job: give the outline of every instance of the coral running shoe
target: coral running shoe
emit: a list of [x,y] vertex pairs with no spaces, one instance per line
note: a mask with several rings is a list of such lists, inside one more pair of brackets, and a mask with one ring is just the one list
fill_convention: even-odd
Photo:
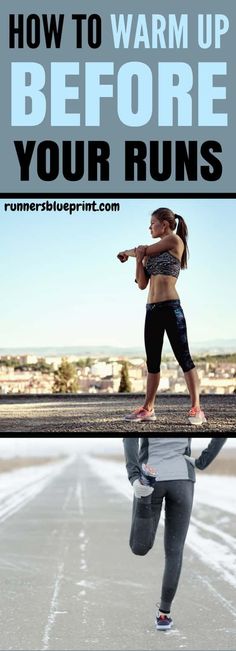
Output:
[[207,420],[205,416],[204,411],[202,410],[198,407],[194,407],[190,409],[188,416],[189,421],[191,425],[202,425],[202,424],[207,422]]
[[125,420],[132,421],[140,421],[144,422],[149,421],[155,421],[156,419],[155,413],[153,408],[151,411],[150,411],[142,407],[140,407],[127,416],[125,416]]
[[161,630],[163,631],[171,629],[173,625],[173,621],[169,615],[159,614],[156,618],[156,628],[157,630]]

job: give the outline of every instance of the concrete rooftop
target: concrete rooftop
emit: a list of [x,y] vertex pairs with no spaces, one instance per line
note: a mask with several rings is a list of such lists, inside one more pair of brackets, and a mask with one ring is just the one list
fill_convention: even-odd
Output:
[[205,411],[208,422],[202,426],[193,427],[188,422],[187,415],[189,408],[189,400],[187,396],[164,394],[159,394],[156,403],[156,421],[149,423],[126,422],[123,417],[134,409],[143,404],[144,396],[139,394],[129,394],[97,395],[77,394],[57,395],[15,395],[0,396],[0,433],[35,432],[85,432],[140,433],[144,434],[148,432],[187,432],[191,434],[195,432],[209,433],[236,432],[236,395],[204,395],[202,399],[202,406]]

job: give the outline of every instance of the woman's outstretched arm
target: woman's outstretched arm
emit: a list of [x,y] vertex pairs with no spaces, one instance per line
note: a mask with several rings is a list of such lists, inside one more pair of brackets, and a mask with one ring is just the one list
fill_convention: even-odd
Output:
[[128,261],[128,257],[139,257],[150,256],[154,256],[159,254],[170,249],[176,248],[177,243],[177,239],[175,234],[169,235],[164,238],[158,242],[154,244],[148,245],[141,245],[128,250],[125,250],[119,253],[117,257],[122,262]]
[[216,457],[227,440],[227,438],[223,437],[213,437],[210,443],[207,448],[203,451],[198,459],[196,459],[195,463],[196,467],[200,470],[203,470],[208,467],[208,466]]
[[136,247],[132,248],[134,249],[125,250],[118,253],[117,257],[121,262],[125,262],[127,261],[129,257],[136,257]]
[[176,247],[178,240],[175,234],[171,235],[168,235],[158,242],[157,243],[146,246],[145,247],[145,255],[152,256],[157,255],[161,253],[170,249],[176,248]]

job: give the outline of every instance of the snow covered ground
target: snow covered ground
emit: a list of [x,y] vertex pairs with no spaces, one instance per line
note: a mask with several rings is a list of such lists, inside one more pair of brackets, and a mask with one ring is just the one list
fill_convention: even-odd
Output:
[[[236,540],[231,531],[231,523],[236,524],[236,477],[204,475],[198,472],[195,496],[195,506],[187,541],[188,546],[197,554],[202,561],[217,572],[220,576],[236,588]],[[86,461],[97,475],[117,492],[123,494],[131,501],[133,497],[133,490],[127,479],[124,469],[124,464],[113,461],[102,460],[86,455]]]
[[[5,608],[4,649],[41,648],[70,649],[157,649],[156,641],[144,624],[147,613],[141,608],[140,628],[136,621],[137,637],[133,648],[126,639],[126,629],[120,628],[120,620],[124,599],[122,591],[125,584],[128,597],[132,602],[132,584],[136,593],[138,584],[127,581],[128,568],[124,566],[124,584],[118,567],[117,580],[114,584],[113,556],[106,546],[103,557],[104,522],[114,523],[114,509],[118,511],[112,544],[116,544],[124,512],[128,513],[121,495],[129,502],[134,494],[128,481],[124,463],[94,456],[94,452],[123,452],[122,437],[114,439],[14,439],[0,439],[0,456],[13,457],[16,453],[23,456],[50,455],[67,452],[69,456],[44,465],[27,467],[0,474],[0,525],[15,515],[2,529],[1,550],[1,577],[4,595],[0,608]],[[165,649],[234,649],[236,610],[234,597],[236,585],[236,478],[232,476],[217,476],[198,472],[193,515],[187,540],[189,562],[185,585],[189,581],[189,592],[186,598],[193,610],[198,603],[199,627],[194,632],[190,623],[183,620],[184,633],[175,628],[165,639]],[[29,578],[32,594],[24,591],[24,601],[21,605],[22,573],[26,582]],[[208,623],[212,615],[212,629],[201,631],[200,622],[203,615]],[[209,440],[197,438],[197,447],[205,448]],[[114,631],[122,637],[120,646],[114,646]],[[113,613],[112,603],[114,585],[118,606]],[[43,644],[35,645],[42,628],[44,632]],[[38,613],[32,627],[30,607],[31,601],[33,611]],[[92,613],[98,623],[90,634]],[[144,590],[145,573],[138,589]],[[78,564],[78,539],[82,556]],[[90,615],[88,627],[84,616],[88,611]],[[110,618],[111,620],[111,636],[107,635]],[[81,606],[82,620],[78,620],[78,610]],[[101,623],[100,606],[106,626]],[[22,609],[29,617],[22,620]],[[77,620],[82,622],[77,631],[75,624]],[[69,619],[65,625],[62,620],[67,614]],[[235,448],[235,439],[227,442]],[[205,599],[204,605],[200,604],[202,593]],[[121,553],[119,544],[114,554]],[[142,630],[146,631],[143,638],[139,639]],[[93,597],[96,588],[98,603]],[[47,637],[50,632],[51,648]],[[79,595],[74,594],[78,585]],[[100,625],[102,633],[96,633]],[[212,614],[212,601],[215,605]],[[186,637],[186,624],[189,629]],[[68,647],[68,634],[71,640]],[[38,612],[42,613],[41,621]]]
[[[4,438],[0,439],[0,457],[28,456],[53,455],[64,452],[70,455],[66,460],[55,463],[31,467],[0,474],[0,521],[4,520],[18,510],[26,503],[32,499],[71,461],[75,453],[82,455],[90,466],[91,470],[116,491],[131,500],[133,495],[132,488],[127,480],[124,463],[94,458],[90,453],[117,452],[123,453],[122,437],[98,438],[58,438],[54,439],[38,438],[27,439],[23,438]],[[199,472],[195,496],[195,507],[187,543],[200,558],[214,569],[233,586],[236,587],[236,542],[231,533],[231,521],[235,522],[236,508],[236,478],[231,476],[210,476]],[[193,448],[205,448],[210,438],[193,437]],[[225,448],[236,447],[236,437],[229,439]],[[204,511],[203,506],[208,508]]]
[[[198,472],[195,499],[195,507],[187,543],[203,562],[218,572],[221,577],[236,588],[236,542],[231,531],[231,523],[235,523],[236,507],[236,477],[209,475]],[[3,440],[1,441],[0,452],[2,456],[3,447],[5,455],[14,455],[17,449],[18,454],[52,453],[52,451],[80,450],[85,462],[89,464],[91,470],[111,488],[131,501],[133,496],[133,490],[127,479],[124,463],[91,457],[90,451],[95,452],[122,450],[122,438],[118,440],[109,441],[105,439],[82,439],[78,441],[79,445],[70,444],[69,440],[19,439],[10,447],[2,446]],[[22,469],[0,474],[0,522],[9,517],[43,490],[45,486],[72,461],[74,457],[72,453],[66,460],[40,466],[27,467]],[[204,439],[197,439],[198,447],[205,447],[208,441]],[[227,443],[235,446],[235,439]]]
[[65,468],[74,458],[72,455],[62,462],[50,463],[40,466],[32,466],[9,472],[0,473],[0,523],[4,521],[22,508],[26,504],[39,494],[56,476],[62,472]]

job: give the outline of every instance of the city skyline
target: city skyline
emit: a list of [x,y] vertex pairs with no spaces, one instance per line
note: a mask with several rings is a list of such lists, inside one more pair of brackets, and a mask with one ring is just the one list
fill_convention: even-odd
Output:
[[189,268],[181,273],[177,287],[186,316],[190,343],[234,339],[236,310],[233,298],[233,291],[235,276],[234,266],[236,225],[234,216],[235,200],[211,199],[111,199],[120,203],[120,212],[83,212],[75,213],[5,212],[3,199],[0,205],[2,249],[0,259],[0,271],[3,281],[1,289],[1,348],[85,346],[143,347],[143,328],[147,291],[139,291],[134,282],[135,270],[134,259],[121,266],[116,257],[118,251],[135,245],[152,243],[148,230],[151,212],[159,206],[167,206],[185,217],[189,230],[189,245],[190,251]]

